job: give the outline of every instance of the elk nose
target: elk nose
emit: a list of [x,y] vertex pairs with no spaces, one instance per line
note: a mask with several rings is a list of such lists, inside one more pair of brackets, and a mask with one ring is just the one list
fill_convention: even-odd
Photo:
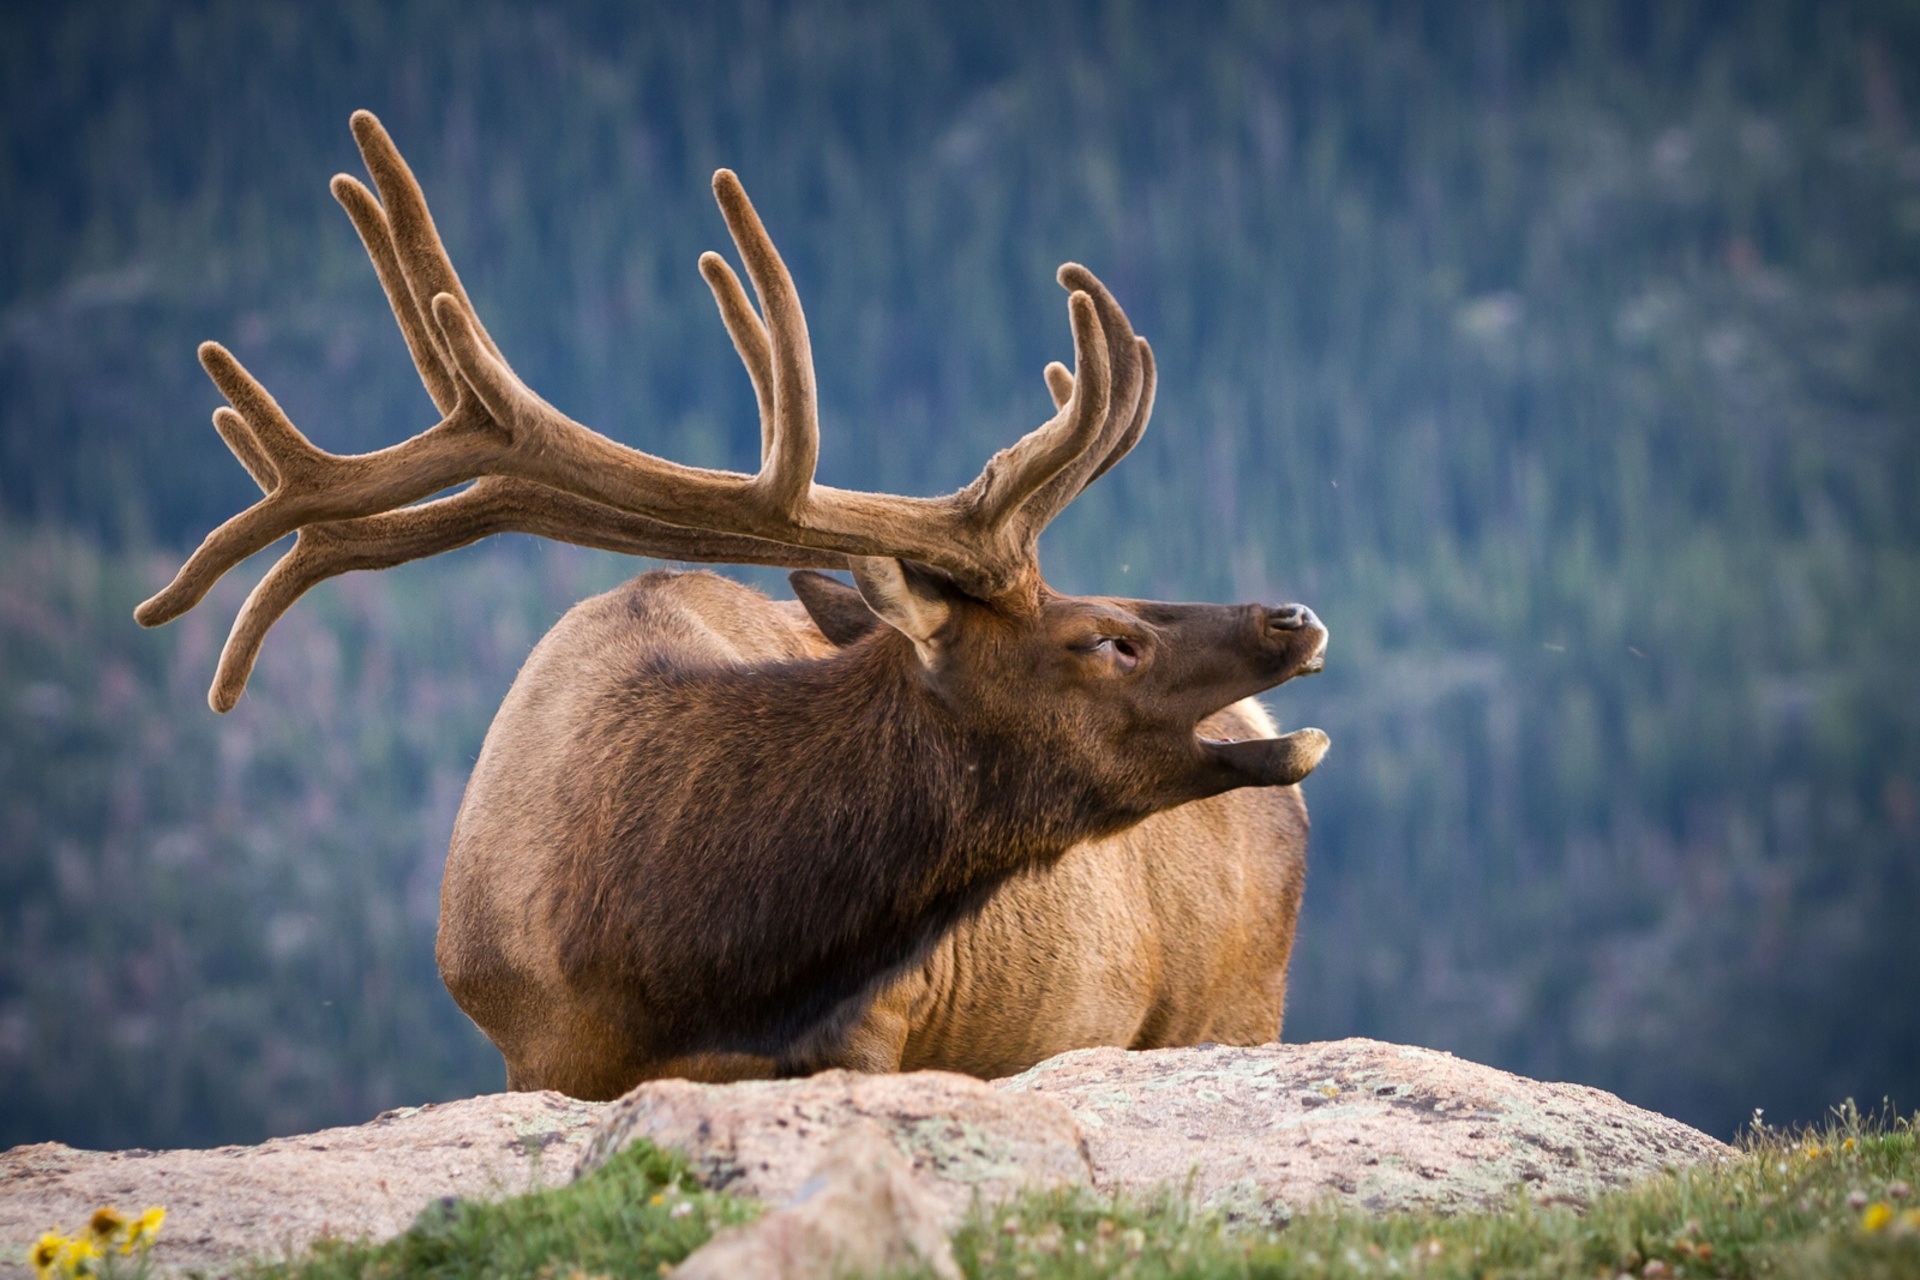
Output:
[[1271,628],[1279,630],[1298,630],[1322,627],[1319,620],[1310,608],[1297,603],[1273,607],[1268,610],[1268,623]]

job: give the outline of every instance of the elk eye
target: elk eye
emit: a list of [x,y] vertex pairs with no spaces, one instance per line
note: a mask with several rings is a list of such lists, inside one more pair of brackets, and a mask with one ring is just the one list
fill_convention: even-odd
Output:
[[1092,655],[1111,658],[1122,671],[1132,671],[1139,663],[1139,652],[1137,646],[1130,640],[1114,637],[1102,637],[1080,647],[1082,652]]

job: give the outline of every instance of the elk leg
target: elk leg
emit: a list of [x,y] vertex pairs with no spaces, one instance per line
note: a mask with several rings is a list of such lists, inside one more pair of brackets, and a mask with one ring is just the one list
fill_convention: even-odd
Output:
[[873,1003],[849,1035],[844,1047],[829,1065],[867,1073],[891,1073],[899,1071],[909,1029],[906,1010],[890,1006],[884,996]]

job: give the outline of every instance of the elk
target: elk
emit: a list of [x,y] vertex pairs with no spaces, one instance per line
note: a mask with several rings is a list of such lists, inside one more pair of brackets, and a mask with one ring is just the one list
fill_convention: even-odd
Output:
[[345,174],[331,184],[363,240],[440,421],[403,444],[343,457],[316,448],[224,347],[202,344],[201,362],[227,399],[213,423],[265,496],[214,530],[136,619],[156,626],[189,611],[239,561],[296,530],[296,542],[249,594],[222,652],[209,700],[218,712],[235,706],[271,625],[311,586],[347,570],[384,568],[508,531],[676,561],[787,566],[799,601],[783,603],[709,572],[651,572],[571,610],[534,649],[490,728],[456,821],[443,886],[437,957],[450,993],[504,1054],[509,1086],[604,1099],[663,1074],[720,1079],[848,1066],[874,1070],[936,1065],[994,1075],[1077,1043],[1257,1042],[1277,1033],[1304,857],[1305,812],[1294,786],[1321,760],[1328,738],[1316,728],[1279,735],[1251,697],[1323,664],[1327,631],[1305,606],[1181,604],[1055,594],[1040,577],[1036,542],[1048,522],[1141,438],[1154,400],[1153,356],[1106,288],[1083,266],[1062,266],[1076,367],[1044,370],[1056,412],[951,495],[927,499],[841,490],[815,482],[818,430],[810,340],[794,284],[737,178],[721,169],[712,187],[759,304],[717,253],[699,263],[757,395],[763,460],[755,475],[682,466],[612,441],[558,412],[519,380],[473,312],[411,172],[377,119],[363,110],[351,125],[377,194]]

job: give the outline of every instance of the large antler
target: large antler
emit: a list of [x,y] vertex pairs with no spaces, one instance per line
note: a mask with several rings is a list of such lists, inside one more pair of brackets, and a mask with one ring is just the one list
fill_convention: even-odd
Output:
[[[943,569],[974,594],[995,596],[1029,580],[1036,539],[1049,520],[1137,441],[1151,408],[1152,356],[1104,287],[1084,267],[1064,266],[1078,374],[1047,366],[1057,416],[990,460],[975,482],[933,500],[844,491],[814,483],[818,429],[810,345],[794,284],[736,177],[724,169],[714,176],[715,195],[758,297],[764,324],[726,262],[711,252],[699,264],[756,389],[762,424],[762,466],[756,475],[682,466],[619,444],[566,417],[520,382],[474,314],[410,170],[377,120],[362,110],[351,124],[380,199],[345,174],[331,184],[364,241],[441,422],[407,442],[364,455],[336,456],[311,445],[262,386],[221,346],[203,343],[200,360],[232,405],[215,414],[216,428],[267,493],[210,534],[167,587],[135,611],[143,625],[161,625],[193,607],[228,569],[292,531],[302,531],[294,547],[256,588],[233,627],[209,701],[220,711],[235,704],[267,629],[307,588],[342,571],[389,566],[511,530],[664,558],[832,567],[852,556],[899,556]],[[416,506],[406,505],[477,477],[481,482],[461,494]]]

